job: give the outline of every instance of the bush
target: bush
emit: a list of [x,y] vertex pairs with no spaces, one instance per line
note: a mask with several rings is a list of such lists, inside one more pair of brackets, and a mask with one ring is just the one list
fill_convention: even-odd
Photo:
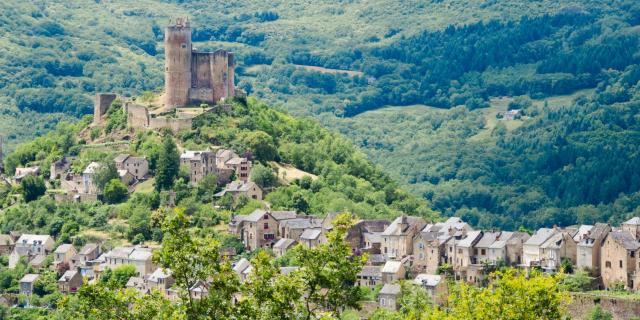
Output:
[[123,201],[127,198],[128,192],[128,188],[118,179],[112,179],[105,185],[103,194],[104,200],[108,203],[114,204],[115,203],[119,203]]

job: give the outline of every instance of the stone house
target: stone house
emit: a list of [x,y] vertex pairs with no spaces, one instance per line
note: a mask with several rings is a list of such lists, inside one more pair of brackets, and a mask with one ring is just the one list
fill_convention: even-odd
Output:
[[436,304],[442,304],[446,302],[448,293],[446,280],[443,276],[439,275],[427,274],[418,274],[414,280],[414,284],[421,286],[425,289],[432,302]]
[[49,180],[52,180],[59,179],[70,169],[71,161],[66,157],[62,157],[62,158],[58,160],[51,163],[50,168],[50,175]]
[[60,264],[65,263],[70,265],[72,258],[77,252],[74,246],[70,244],[61,244],[54,252],[54,261],[53,266],[56,267]]
[[93,177],[96,171],[101,167],[100,163],[96,162],[91,162],[86,168],[83,172],[82,177],[82,192],[86,194],[97,194],[99,190],[97,186],[93,182]]
[[418,273],[424,273],[435,274],[439,265],[445,260],[445,250],[444,245],[450,238],[455,237],[460,240],[467,232],[473,229],[459,218],[455,217],[451,217],[444,222],[440,222],[426,225],[424,229],[414,237],[413,244],[413,270]]
[[180,159],[181,165],[188,167],[189,171],[190,183],[195,184],[199,183],[204,177],[210,174],[217,174],[216,165],[216,161],[215,154],[210,151],[186,151],[181,154]]
[[284,255],[287,251],[295,246],[296,242],[295,240],[286,238],[282,238],[277,241],[273,247],[273,251],[276,257],[280,257]]
[[189,293],[192,299],[200,299],[203,297],[207,296],[209,292],[208,287],[209,289],[209,285],[205,282],[201,280],[199,280],[190,288],[189,289]]
[[136,183],[136,179],[135,176],[128,171],[126,170],[117,170],[120,181],[126,186],[130,186]]
[[622,230],[627,232],[632,235],[635,239],[640,239],[640,217],[634,217],[626,221],[620,225]]
[[263,192],[261,188],[255,183],[250,181],[247,182],[239,180],[230,183],[220,192],[214,195],[217,197],[222,197],[227,194],[231,195],[235,204],[242,195],[248,198],[248,199],[261,200],[263,199]]
[[88,243],[81,248],[79,252],[74,255],[71,259],[71,266],[79,271],[82,277],[86,278],[91,280],[95,278],[94,266],[99,264],[98,258],[101,253],[101,249],[99,244],[93,243]]
[[147,275],[153,272],[156,268],[152,261],[152,252],[149,248],[138,246],[133,247],[127,246],[115,248],[104,255],[105,261],[104,266],[112,268],[122,265],[129,264],[135,266],[138,275],[143,276]]
[[401,286],[398,284],[394,284],[386,283],[380,291],[378,295],[379,307],[389,310],[394,311],[399,309],[400,305],[398,301],[401,297]]
[[629,232],[621,230],[613,230],[605,238],[601,250],[601,274],[603,283],[605,288],[610,289],[619,284],[630,290],[638,290],[640,287],[640,263],[638,257],[640,253],[640,244]]
[[39,274],[26,274],[20,279],[19,284],[19,290],[20,294],[26,295],[28,296],[32,294],[35,281],[39,278]]
[[95,243],[88,243],[83,246],[78,253],[72,256],[71,261],[74,266],[82,266],[86,265],[91,261],[97,259],[100,254],[100,246]]
[[15,244],[14,240],[10,235],[6,235],[2,234],[1,236],[0,234],[0,255],[5,255],[9,254],[13,251]]
[[148,174],[149,170],[149,163],[146,157],[135,157],[128,154],[121,154],[114,158],[115,165],[118,170],[125,170],[130,173],[138,180],[145,179]]
[[564,230],[556,233],[547,239],[544,243],[540,245],[540,265],[545,272],[554,273],[559,271],[562,261],[566,259],[575,265],[576,262],[577,246],[570,231]]
[[496,239],[496,240],[488,249],[489,256],[488,257],[488,261],[493,264],[498,264],[502,262],[508,265],[513,266],[518,265],[522,263],[522,252],[524,243],[530,238],[529,234],[522,232],[511,232],[503,231]]
[[253,213],[243,218],[241,239],[248,251],[259,249],[257,248],[271,248],[277,240],[278,224],[277,220],[267,211],[256,209]]
[[612,230],[610,225],[602,223],[596,223],[592,229],[577,243],[577,257],[576,266],[578,269],[591,270],[593,275],[599,275],[601,268],[600,262],[601,260],[600,253],[603,241],[607,234]]
[[308,216],[304,217],[299,217],[297,218],[284,220],[280,222],[278,227],[279,237],[293,239],[299,241],[302,234],[306,229],[320,228],[323,220]]
[[475,263],[474,247],[483,236],[483,231],[469,231],[466,235],[459,240],[453,237],[444,245],[447,247],[447,256],[450,262],[449,263],[453,268],[457,279],[465,279],[469,282],[475,282],[475,279],[469,280],[468,276],[474,277],[471,275],[467,275],[467,270]]
[[381,273],[382,268],[379,266],[363,266],[362,270],[357,274],[358,285],[362,287],[367,287],[373,289],[378,285],[382,283],[382,271]]
[[237,156],[232,158],[225,162],[225,168],[232,169],[234,170],[238,179],[245,182],[249,180],[251,170],[252,166],[252,162],[246,158]]
[[415,217],[403,215],[394,220],[384,231],[382,234],[382,254],[388,259],[401,259],[413,253],[413,239],[426,225],[425,220],[419,217]]
[[490,248],[502,234],[502,232],[483,232],[481,237],[479,241],[474,245],[473,250],[473,255],[471,260],[472,264],[479,264],[488,263],[492,262],[490,258]]
[[552,236],[558,232],[556,229],[542,228],[537,230],[535,234],[528,239],[523,245],[523,263],[525,267],[539,266],[541,258],[540,255],[540,246]]
[[242,281],[246,281],[246,275],[245,271],[251,267],[250,261],[245,258],[241,258],[239,261],[234,264],[232,269],[238,276]]
[[362,220],[357,222],[347,230],[346,240],[348,241],[351,247],[354,252],[367,252],[371,254],[381,254],[382,232],[389,226],[390,222],[387,220]]
[[77,290],[83,283],[83,277],[78,271],[74,270],[67,270],[58,281],[58,287],[60,292],[66,294],[71,293],[75,293]]
[[323,235],[322,234],[322,230],[319,228],[315,228],[311,229],[307,229],[301,234],[300,239],[300,243],[310,248],[313,248],[321,244]]
[[166,296],[167,294],[167,290],[175,283],[175,279],[171,276],[171,270],[161,268],[157,268],[153,273],[144,278],[145,282],[145,286],[147,290],[151,291],[152,290],[157,290]]
[[382,280],[383,283],[394,283],[399,281],[405,279],[406,273],[405,268],[403,262],[399,261],[387,261],[381,270]]
[[9,258],[9,268],[15,268],[21,256],[22,257],[26,257],[29,262],[39,256],[45,256],[53,250],[54,242],[53,238],[48,235],[44,235],[22,234],[15,243],[14,249]]

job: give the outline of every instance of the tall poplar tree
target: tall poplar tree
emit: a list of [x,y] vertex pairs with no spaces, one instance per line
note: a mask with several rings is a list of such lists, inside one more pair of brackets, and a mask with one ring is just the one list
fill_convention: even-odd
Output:
[[178,152],[177,147],[172,137],[168,134],[163,137],[163,145],[159,157],[157,165],[155,187],[157,191],[168,189],[172,187],[176,176],[178,175],[180,163],[180,156]]

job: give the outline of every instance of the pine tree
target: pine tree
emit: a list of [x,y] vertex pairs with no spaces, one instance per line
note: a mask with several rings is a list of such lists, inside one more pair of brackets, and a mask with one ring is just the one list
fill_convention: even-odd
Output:
[[178,175],[180,162],[180,157],[175,143],[170,135],[165,135],[163,139],[163,146],[159,156],[157,166],[155,187],[157,191],[172,188],[175,177]]

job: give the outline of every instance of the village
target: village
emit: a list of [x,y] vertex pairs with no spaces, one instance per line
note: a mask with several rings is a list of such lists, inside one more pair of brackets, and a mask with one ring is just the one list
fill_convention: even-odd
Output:
[[[640,260],[636,258],[640,252],[640,217],[634,217],[616,228],[606,224],[586,225],[564,228],[541,228],[531,235],[525,232],[475,230],[459,218],[453,217],[443,222],[428,222],[419,217],[401,216],[393,220],[360,220],[350,228],[345,239],[351,246],[354,255],[368,254],[368,262],[358,275],[358,286],[379,290],[377,301],[379,307],[395,310],[402,294],[400,281],[407,280],[426,289],[435,304],[446,302],[448,281],[461,281],[480,286],[484,284],[489,273],[501,267],[513,267],[528,271],[536,269],[546,273],[567,272],[563,269],[567,264],[573,270],[584,270],[595,278],[594,289],[613,289],[621,287],[630,291],[639,291]],[[0,253],[9,256],[9,267],[13,268],[20,258],[24,258],[36,270],[43,270],[46,256],[54,256],[50,268],[61,274],[58,283],[60,293],[75,293],[82,284],[95,282],[106,269],[124,265],[134,265],[137,275],[130,278],[126,285],[144,294],[157,289],[169,298],[176,298],[171,271],[157,267],[152,260],[152,248],[141,245],[117,247],[105,251],[99,243],[89,243],[79,248],[67,243],[56,246],[52,236],[12,233],[1,237]],[[326,243],[326,234],[332,230],[332,222],[337,214],[329,214],[322,218],[299,214],[294,211],[274,211],[257,209],[249,215],[235,215],[228,225],[228,231],[240,239],[248,251],[267,250],[279,258],[297,245],[313,247]],[[247,257],[237,258],[232,248],[225,248],[224,258],[233,261],[233,269],[241,281],[246,281],[253,269]],[[35,273],[25,275],[20,281],[20,293],[29,296],[39,275]],[[206,283],[200,283],[198,288],[191,288],[190,293],[196,298],[206,293]],[[283,275],[296,270],[298,266],[281,267]]]
[[[593,278],[592,289],[640,291],[640,217],[634,217],[617,226],[603,223],[565,227],[541,228],[537,230],[477,230],[461,218],[450,217],[443,221],[429,221],[422,217],[401,215],[392,220],[354,218],[355,222],[349,229],[344,240],[350,245],[354,256],[366,255],[367,261],[354,285],[371,289],[376,295],[375,307],[391,310],[398,310],[403,292],[400,282],[406,281],[426,290],[434,304],[446,303],[450,281],[459,281],[478,286],[486,285],[491,272],[510,266],[526,273],[536,270],[550,274],[584,271]],[[133,265],[136,274],[128,279],[126,286],[144,295],[156,291],[171,300],[179,298],[171,270],[159,267],[153,260],[153,252],[159,247],[141,244],[110,247],[101,242],[93,242],[78,246],[71,243],[61,243],[51,235],[11,232],[0,236],[0,254],[8,257],[8,268],[14,268],[23,260],[34,270],[19,281],[19,293],[29,298],[34,292],[34,284],[44,271],[54,270],[58,277],[58,290],[65,294],[74,294],[84,285],[95,283],[109,270],[125,265]],[[133,101],[126,101],[121,111],[128,115],[127,127],[147,130],[166,129],[175,132],[191,127],[195,115],[167,116],[175,107],[207,102],[218,107],[203,108],[197,114],[218,111],[226,107],[223,100],[244,95],[233,84],[233,54],[222,50],[210,54],[191,50],[189,21],[179,19],[174,26],[169,26],[166,38],[167,56],[164,106],[156,110]],[[222,230],[238,239],[244,247],[246,254],[238,254],[234,248],[223,248],[222,258],[230,263],[241,282],[248,281],[252,271],[251,256],[262,249],[279,259],[298,246],[312,248],[326,244],[335,218],[344,212],[326,212],[323,216],[309,215],[299,210],[271,210],[269,203],[264,202],[264,207],[249,214],[233,214],[227,224],[221,223]],[[66,156],[51,164],[47,180],[52,187],[47,194],[59,203],[72,202],[93,203],[101,200],[101,192],[95,181],[95,175],[106,163],[115,166],[120,180],[130,194],[141,184],[152,178],[148,156],[122,153],[104,162],[92,161],[79,172],[72,168],[74,156]],[[180,149],[180,165],[188,169],[188,180],[191,185],[197,185],[208,176],[214,176],[221,189],[214,197],[229,197],[233,205],[245,198],[262,202],[269,191],[252,181],[253,158],[241,150],[212,146],[201,150]],[[117,97],[112,94],[97,94],[95,100],[94,125],[104,121],[105,114]],[[16,167],[13,177],[3,177],[3,183],[18,184],[28,176],[41,176],[43,170],[38,166]],[[208,294],[208,284],[202,280],[189,289],[190,298],[199,299]],[[294,273],[300,266],[289,265],[279,268],[282,274]],[[170,56],[171,51],[189,50],[193,55],[182,55]],[[175,193],[170,192],[167,207],[175,207]]]

